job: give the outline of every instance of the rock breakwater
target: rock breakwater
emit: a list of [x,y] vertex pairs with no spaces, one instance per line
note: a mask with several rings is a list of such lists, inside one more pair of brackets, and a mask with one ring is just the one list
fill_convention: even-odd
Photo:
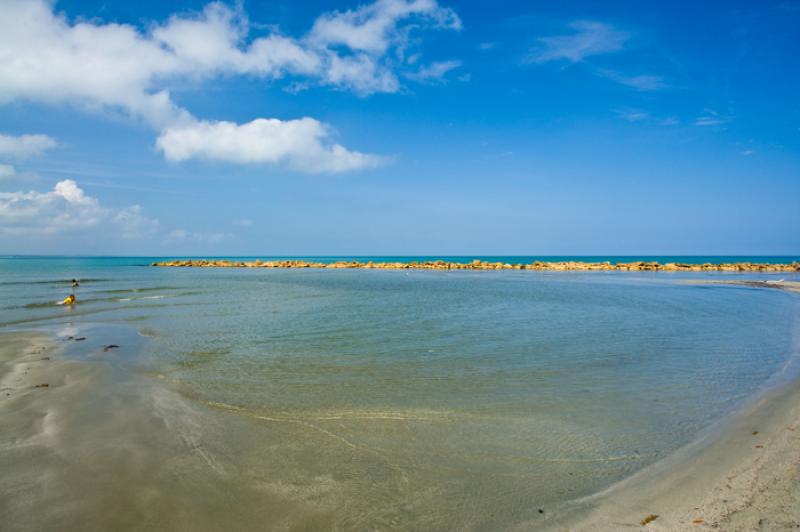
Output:
[[749,262],[692,264],[686,263],[664,263],[639,261],[619,263],[570,261],[555,262],[535,261],[528,263],[510,263],[475,260],[463,263],[438,260],[434,261],[384,262],[337,261],[328,263],[300,260],[267,260],[239,261],[207,259],[187,259],[155,262],[151,266],[165,267],[264,268],[383,269],[444,270],[523,270],[546,271],[658,271],[675,272],[680,271],[695,272],[710,271],[733,272],[800,272],[800,262],[778,264]]

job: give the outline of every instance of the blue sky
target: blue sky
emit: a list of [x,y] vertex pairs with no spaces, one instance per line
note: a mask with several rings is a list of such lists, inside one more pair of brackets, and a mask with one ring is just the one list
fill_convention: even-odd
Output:
[[339,254],[800,254],[800,71],[798,67],[800,2],[493,2],[436,2],[432,0],[381,0],[377,2],[246,2],[242,3],[0,0],[0,254],[45,253],[100,254]]

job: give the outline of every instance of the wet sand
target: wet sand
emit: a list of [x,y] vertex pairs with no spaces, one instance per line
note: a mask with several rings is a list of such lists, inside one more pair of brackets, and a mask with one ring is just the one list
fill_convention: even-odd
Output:
[[207,412],[202,413],[163,387],[142,378],[126,378],[116,375],[111,359],[119,354],[93,349],[91,361],[67,359],[61,355],[68,342],[55,341],[42,333],[5,333],[0,336],[0,419],[3,423],[0,438],[0,526],[4,531],[43,530],[201,530],[324,529],[328,521],[319,511],[273,491],[260,490],[256,484],[240,485],[241,472],[220,465],[237,463],[231,455],[217,461],[217,450],[207,447],[200,436],[218,420]]
[[800,293],[800,281],[787,281],[783,280],[773,281],[736,280],[705,280],[703,281],[692,281],[691,284],[719,284],[737,286],[742,286],[754,288],[762,288],[779,290],[783,290],[796,293]]

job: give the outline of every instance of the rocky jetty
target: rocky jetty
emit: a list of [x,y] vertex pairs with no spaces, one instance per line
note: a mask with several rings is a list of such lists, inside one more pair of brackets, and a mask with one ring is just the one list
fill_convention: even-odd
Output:
[[342,261],[327,263],[299,260],[255,261],[239,261],[204,259],[187,259],[157,262],[151,265],[161,267],[205,267],[228,268],[316,268],[339,269],[403,269],[426,270],[523,270],[546,271],[657,271],[676,272],[680,271],[695,272],[711,271],[732,272],[800,272],[800,262],[785,264],[755,263],[750,262],[693,264],[683,263],[665,263],[637,261],[626,263],[565,261],[561,262],[552,262],[534,261],[530,263],[515,263],[491,262],[476,260],[466,263],[441,261],[377,262]]

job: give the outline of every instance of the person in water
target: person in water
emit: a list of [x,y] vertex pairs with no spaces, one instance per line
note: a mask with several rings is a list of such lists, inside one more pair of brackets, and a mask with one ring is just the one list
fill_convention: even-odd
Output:
[[74,294],[71,294],[65,298],[61,303],[61,304],[70,306],[76,302],[76,298]]
[[79,282],[75,279],[73,277],[72,282],[72,287],[74,288],[79,286]]

